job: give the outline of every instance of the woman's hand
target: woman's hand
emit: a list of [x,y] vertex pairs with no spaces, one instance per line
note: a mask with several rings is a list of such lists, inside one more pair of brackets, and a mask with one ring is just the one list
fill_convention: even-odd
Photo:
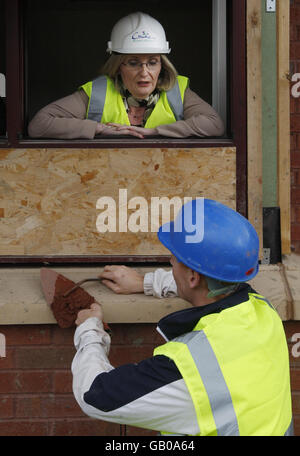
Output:
[[123,132],[120,134],[128,134],[139,135],[139,137],[143,138],[148,136],[152,136],[156,133],[154,128],[145,128],[141,127],[124,125],[113,123],[109,123],[105,125],[108,126],[115,128],[115,131],[119,132]]
[[132,127],[128,126],[122,126],[123,128],[122,129],[118,128],[121,125],[116,124],[117,126],[105,124],[98,123],[96,129],[95,135],[108,136],[120,136],[129,135],[137,137],[141,139],[145,138],[142,134],[136,131],[129,129]]
[[118,294],[123,294],[144,293],[144,288],[143,284],[144,282],[144,277],[134,269],[124,266],[105,266],[103,272],[99,276],[103,284],[113,291]]

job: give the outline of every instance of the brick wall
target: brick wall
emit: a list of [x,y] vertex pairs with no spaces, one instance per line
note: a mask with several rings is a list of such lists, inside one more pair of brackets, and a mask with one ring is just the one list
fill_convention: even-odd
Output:
[[293,344],[290,338],[295,334],[299,334],[300,338],[300,321],[290,321],[284,323],[284,325],[288,343],[290,356],[290,375],[291,379],[292,399],[293,412],[294,426],[295,435],[300,437],[300,356],[298,357],[293,356],[292,351]]
[[[300,98],[294,98],[291,94],[291,203],[291,230],[292,248],[295,252],[300,253]],[[291,74],[300,73],[300,0],[291,0],[290,19],[291,17],[290,28],[290,70]]]
[[[120,435],[121,429],[119,425],[91,419],[82,413],[73,397],[72,390],[72,379],[70,367],[75,351],[73,345],[73,329],[63,330],[54,325],[25,325],[21,326],[0,326],[0,332],[6,336],[6,358],[0,358],[0,436],[10,435],[17,436],[63,436],[115,436]],[[136,362],[152,355],[153,348],[164,342],[155,329],[156,325],[146,324],[122,325],[112,325],[113,339],[110,356],[111,363],[115,366],[130,362]],[[293,394],[293,405],[294,421],[296,434],[300,437],[300,359],[292,356],[292,347],[291,338],[294,333],[300,333],[300,322],[286,322],[285,326],[287,337],[289,341],[291,368],[291,379]],[[156,433],[133,427],[127,425],[127,436],[139,436],[156,435]]]
[[[120,425],[91,419],[82,413],[75,400],[72,393],[72,376],[70,370],[71,363],[75,353],[73,342],[74,329],[61,330],[57,325],[23,325],[21,326],[0,326],[0,332],[6,337],[6,358],[0,358],[0,436],[10,435],[57,436],[98,436],[105,435],[112,436],[120,435],[121,431]],[[152,355],[154,347],[164,342],[155,329],[155,325],[143,324],[122,325],[111,325],[113,332],[113,342],[110,354],[110,361],[115,366],[130,362],[136,362]],[[127,435],[132,436],[158,434],[145,430],[127,426]]]

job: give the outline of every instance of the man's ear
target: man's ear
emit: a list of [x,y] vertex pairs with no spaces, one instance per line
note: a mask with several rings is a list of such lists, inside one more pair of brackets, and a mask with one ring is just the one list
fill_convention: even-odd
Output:
[[199,286],[203,277],[202,274],[199,273],[191,269],[190,268],[189,280],[190,288],[194,288],[193,289]]

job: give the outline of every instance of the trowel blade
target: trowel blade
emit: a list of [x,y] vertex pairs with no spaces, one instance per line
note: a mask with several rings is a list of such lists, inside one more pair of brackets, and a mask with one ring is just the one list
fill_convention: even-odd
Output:
[[60,282],[65,284],[65,291],[66,291],[73,287],[76,283],[71,280],[51,269],[47,268],[41,268],[40,275],[42,289],[47,303],[50,307],[52,304],[54,299],[56,286],[55,288],[57,279],[60,278]]
[[53,301],[55,290],[55,285],[58,275],[58,273],[50,269],[46,268],[42,268],[40,272],[40,277],[42,289],[47,303],[50,307]]
[[[42,289],[47,303],[51,308],[58,323],[61,328],[70,327],[70,320],[66,320],[64,315],[62,315],[61,310],[63,313],[67,312],[65,308],[54,310],[51,306],[54,304],[56,288],[56,283],[59,278],[59,286],[60,294],[65,293],[76,285],[76,283],[59,273],[51,269],[47,268],[41,268],[40,273],[40,277]],[[89,308],[91,302],[95,301],[92,295],[86,292],[83,288],[79,287],[74,293],[72,297],[64,298],[67,306],[71,303],[76,293],[80,291],[83,298],[82,307],[80,308]],[[111,333],[109,326],[103,320],[103,325],[106,332]],[[75,314],[74,307],[69,310],[74,317]],[[79,305],[78,312],[80,309]],[[76,315],[74,319],[75,322]]]

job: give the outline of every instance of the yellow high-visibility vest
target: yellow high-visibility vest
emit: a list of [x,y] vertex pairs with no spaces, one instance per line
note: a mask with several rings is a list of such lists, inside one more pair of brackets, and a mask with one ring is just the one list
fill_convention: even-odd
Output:
[[249,300],[225,309],[220,312],[207,315],[201,318],[192,332],[180,336],[154,350],[154,355],[165,355],[174,361],[185,382],[194,405],[201,436],[211,436],[215,435],[226,436],[277,436],[292,435],[292,415],[288,348],[282,322],[276,311],[264,297],[255,293],[248,293]]
[[[106,76],[102,76],[81,86],[89,98],[89,102],[86,117],[89,119],[104,123],[112,122],[124,125],[130,125],[130,123],[122,97],[115,87],[113,80]],[[181,76],[177,76],[177,81],[174,87],[169,91],[162,91],[160,97],[146,123],[144,128],[154,128],[160,125],[172,123],[183,118],[183,106],[184,94],[189,82],[188,78]]]

